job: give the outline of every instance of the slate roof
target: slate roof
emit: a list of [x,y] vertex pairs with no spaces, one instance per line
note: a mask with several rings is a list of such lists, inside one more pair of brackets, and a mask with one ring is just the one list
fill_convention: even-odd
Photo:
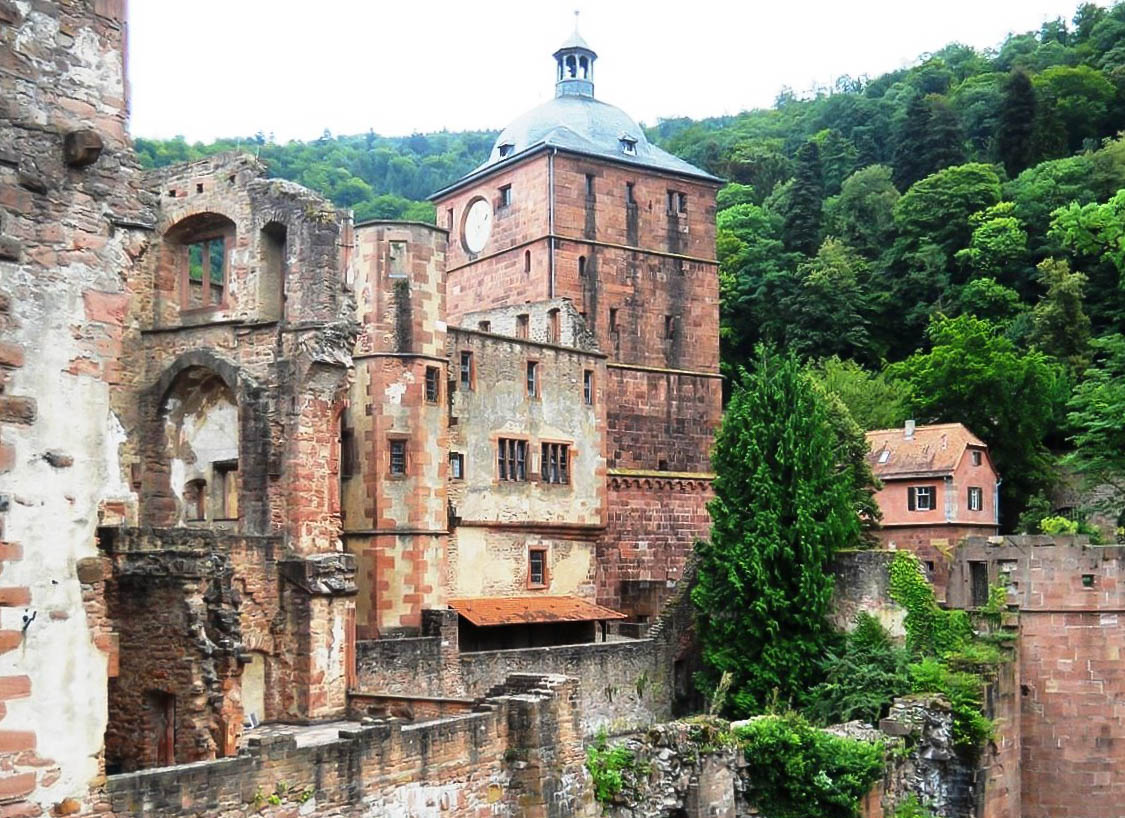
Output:
[[528,623],[573,622],[618,619],[626,618],[625,614],[570,596],[528,596],[524,597],[495,597],[450,599],[448,603],[450,608],[457,611],[459,615],[478,626],[489,626]]
[[867,459],[877,477],[883,479],[923,475],[947,475],[952,473],[960,462],[967,447],[972,446],[987,451],[987,445],[962,424],[957,423],[916,426],[912,439],[906,438],[902,427],[870,431],[866,433],[869,449]]

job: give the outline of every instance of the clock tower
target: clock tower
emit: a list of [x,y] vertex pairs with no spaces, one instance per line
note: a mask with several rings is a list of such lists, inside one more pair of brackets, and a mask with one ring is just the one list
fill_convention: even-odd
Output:
[[709,533],[705,504],[710,496],[709,450],[720,415],[718,264],[715,249],[715,194],[722,181],[650,143],[643,129],[623,111],[594,96],[594,67],[598,56],[576,31],[554,54],[555,96],[512,122],[498,137],[487,160],[473,172],[432,196],[439,224],[450,230],[446,284],[448,324],[475,330],[492,324],[479,319],[488,311],[540,304],[568,299],[607,360],[602,390],[607,407],[604,525],[598,544],[597,599],[642,621],[653,615],[679,577],[695,540]]

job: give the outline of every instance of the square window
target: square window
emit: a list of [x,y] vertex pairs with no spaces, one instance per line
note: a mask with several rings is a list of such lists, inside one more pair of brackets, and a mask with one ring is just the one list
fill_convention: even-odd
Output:
[[472,352],[468,351],[461,351],[460,356],[460,383],[463,388],[468,390],[472,390],[473,360]]
[[406,440],[395,439],[390,441],[389,445],[390,453],[390,474],[396,476],[401,476],[406,474]]
[[498,151],[500,158],[506,158],[514,153],[514,144],[510,143],[504,143],[499,146]]
[[437,403],[440,395],[440,371],[437,367],[427,366],[425,372],[425,400],[430,403]]
[[594,372],[591,370],[584,370],[583,383],[584,401],[586,405],[592,405],[594,397]]
[[540,477],[543,482],[554,484],[569,484],[569,448],[567,444],[553,443],[543,443],[541,449],[541,468]]
[[487,333],[491,332],[491,325],[490,321],[486,320],[478,321],[478,331]]
[[908,487],[908,510],[915,511],[930,511],[935,509],[935,489],[931,486]]
[[528,587],[547,587],[547,550],[544,548],[530,548],[528,554]]
[[498,478],[503,481],[526,481],[527,441],[514,439],[500,438],[498,442]]
[[450,475],[453,480],[464,480],[464,456],[462,453],[452,452],[450,455]]
[[967,503],[969,511],[983,511],[983,490],[979,487],[969,487],[967,494]]

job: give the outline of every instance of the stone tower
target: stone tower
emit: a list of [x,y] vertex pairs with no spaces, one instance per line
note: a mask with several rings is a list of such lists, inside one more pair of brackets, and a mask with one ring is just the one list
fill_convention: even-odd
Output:
[[466,325],[488,310],[569,299],[608,358],[602,390],[607,407],[605,527],[598,544],[598,601],[646,622],[678,577],[695,538],[707,532],[706,501],[710,495],[709,447],[721,412],[718,334],[718,282],[715,246],[715,192],[722,181],[649,143],[642,128],[623,111],[594,96],[595,51],[575,32],[554,54],[556,95],[517,119],[501,132],[486,162],[465,177],[433,195],[440,225],[450,230],[446,290],[449,325]]

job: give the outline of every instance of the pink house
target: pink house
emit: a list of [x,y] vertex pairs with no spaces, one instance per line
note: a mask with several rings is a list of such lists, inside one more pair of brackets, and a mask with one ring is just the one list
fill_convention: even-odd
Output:
[[960,423],[918,426],[908,420],[903,428],[870,431],[866,434],[870,451],[868,459],[876,476],[883,482],[883,487],[875,496],[882,514],[882,527],[875,533],[884,547],[910,550],[922,560],[932,578],[939,599],[944,598],[953,546],[964,537],[998,534],[998,498],[1000,482],[986,444]]

